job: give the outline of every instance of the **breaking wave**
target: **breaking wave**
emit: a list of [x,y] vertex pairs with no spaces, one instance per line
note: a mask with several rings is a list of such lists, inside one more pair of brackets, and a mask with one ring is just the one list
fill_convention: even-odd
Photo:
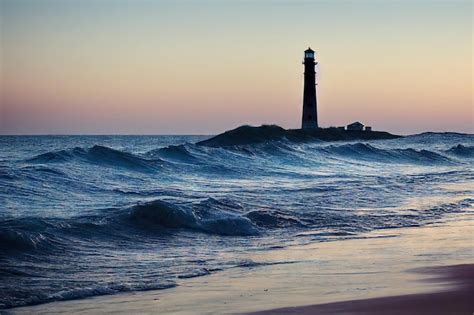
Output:
[[321,150],[329,154],[349,157],[355,159],[371,160],[372,161],[377,162],[398,163],[396,162],[419,163],[425,164],[428,163],[455,163],[451,159],[438,153],[427,150],[417,150],[412,148],[402,149],[380,149],[369,144],[359,143],[349,144],[336,146],[332,145]]
[[44,153],[27,160],[28,162],[44,164],[47,163],[62,163],[72,161],[78,161],[95,164],[106,165],[114,167],[122,167],[140,170],[153,170],[159,168],[162,161],[158,159],[146,159],[127,152],[122,151],[99,145],[94,145],[93,147],[86,149],[78,147],[68,150],[55,151]]
[[330,233],[324,232],[317,233],[319,236],[334,235],[351,235],[355,232],[362,232],[374,229],[411,226],[422,221],[435,219],[446,213],[458,212],[474,203],[474,199],[466,198],[454,203],[449,203],[425,209],[417,214],[389,212],[358,214],[349,214],[323,210],[309,213],[292,213],[287,211],[263,209],[250,211],[227,199],[219,200],[211,198],[192,204],[177,205],[160,199],[144,202],[129,207],[101,209],[98,215],[82,216],[62,219],[56,218],[41,218],[35,217],[0,220],[0,250],[7,252],[34,252],[45,254],[63,250],[77,241],[92,236],[113,240],[117,238],[125,239],[132,237],[140,231],[149,233],[178,230],[224,236],[256,236],[269,233],[273,230],[286,229],[338,229]]
[[239,235],[243,236],[256,235],[259,233],[258,228],[247,218],[233,213],[208,209],[204,212],[201,211],[198,216],[192,208],[185,206],[180,207],[161,200],[157,200],[147,203],[134,206],[131,211],[131,218],[134,222],[148,226],[155,225],[171,228],[187,228],[212,234],[227,235]]
[[[459,144],[447,150],[433,151],[408,147],[397,149],[379,147],[373,144],[358,142],[354,143],[332,144],[317,142],[303,149],[297,144],[287,140],[279,140],[254,144],[248,144],[209,148],[194,144],[174,145],[149,151],[141,156],[103,146],[96,145],[87,149],[77,147],[73,149],[48,152],[26,160],[29,163],[44,165],[51,163],[59,163],[76,162],[146,172],[161,170],[165,168],[172,169],[195,164],[201,171],[232,173],[236,171],[229,163],[271,156],[290,163],[300,163],[310,160],[314,161],[323,158],[344,158],[348,159],[382,163],[393,163],[434,164],[454,164],[460,162],[459,158],[465,159],[474,157],[474,147]],[[34,170],[55,173],[62,175],[59,170],[39,166]],[[12,176],[6,174],[1,176]]]
[[457,145],[445,151],[449,154],[451,154],[459,157],[470,158],[474,157],[474,146],[467,146],[460,144]]
[[172,145],[167,147],[153,150],[146,154],[153,157],[157,156],[165,160],[178,161],[192,163],[198,162],[200,160],[191,153],[187,145]]

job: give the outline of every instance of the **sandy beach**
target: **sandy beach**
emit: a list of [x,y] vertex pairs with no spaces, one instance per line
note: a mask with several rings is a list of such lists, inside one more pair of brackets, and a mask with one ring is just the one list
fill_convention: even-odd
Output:
[[268,252],[255,252],[252,260],[261,262],[261,266],[254,266],[213,273],[207,276],[181,280],[177,287],[164,290],[129,293],[78,300],[51,303],[34,306],[11,309],[13,314],[92,314],[103,313],[126,314],[212,314],[258,312],[269,314],[301,313],[306,314],[338,314],[342,313],[367,314],[470,314],[474,305],[469,298],[472,294],[474,252],[473,247],[474,224],[470,213],[446,217],[442,222],[423,227],[384,230],[368,233],[357,239],[312,244],[285,248]]
[[283,308],[251,313],[250,314],[333,314],[387,314],[385,315],[405,314],[472,314],[474,309],[474,264],[465,264],[463,265],[458,265],[439,267],[434,267],[418,270],[421,272],[437,275],[437,277],[429,280],[433,282],[452,282],[454,287],[440,292],[415,294],[385,297],[369,299],[347,301],[332,303],[299,307]]

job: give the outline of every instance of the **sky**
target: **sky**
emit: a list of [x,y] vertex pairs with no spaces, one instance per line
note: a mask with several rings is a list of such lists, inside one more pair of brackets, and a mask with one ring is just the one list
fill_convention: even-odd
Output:
[[309,46],[317,52],[318,108],[319,124],[324,127],[345,125],[357,120],[378,130],[402,134],[436,131],[474,132],[473,85],[473,6],[472,1],[363,1],[297,1],[250,1],[54,0],[0,0],[0,134],[214,134],[242,125],[277,124],[286,128],[299,128],[301,123],[303,83],[303,51]]

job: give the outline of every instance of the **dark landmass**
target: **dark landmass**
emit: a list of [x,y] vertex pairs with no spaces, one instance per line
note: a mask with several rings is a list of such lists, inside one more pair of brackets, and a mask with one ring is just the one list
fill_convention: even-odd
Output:
[[445,291],[430,293],[425,293],[357,300],[338,302],[325,304],[284,308],[258,312],[248,314],[256,315],[299,314],[337,314],[372,315],[396,315],[400,314],[409,315],[417,315],[424,314],[429,315],[440,314],[474,314],[474,264],[459,265],[427,268],[417,271],[437,274],[438,278],[430,279],[432,282],[449,283],[453,285]]
[[424,132],[417,134],[413,135],[420,136],[428,135],[426,136],[433,135],[450,135],[467,136],[474,136],[474,134],[469,133],[455,132],[451,131],[439,132],[435,132],[427,131],[429,132]]
[[209,139],[198,142],[197,145],[216,147],[260,143],[269,141],[286,139],[293,142],[304,142],[317,140],[328,141],[372,140],[391,139],[398,138],[402,136],[391,134],[387,132],[377,131],[352,131],[335,128],[301,129],[285,129],[276,125],[263,125],[259,127],[244,125],[215,136]]

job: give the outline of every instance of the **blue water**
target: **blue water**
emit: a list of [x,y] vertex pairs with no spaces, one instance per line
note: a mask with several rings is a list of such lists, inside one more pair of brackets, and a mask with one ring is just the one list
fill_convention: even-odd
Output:
[[287,141],[271,141],[260,144],[213,148],[196,145],[204,136],[0,136],[0,308],[4,308],[128,291],[170,288],[180,279],[203,275],[234,267],[254,267],[265,262],[251,261],[249,253],[256,250],[271,250],[289,245],[356,238],[371,230],[418,226],[437,222],[447,215],[467,211],[474,203],[473,181],[474,151],[474,136],[450,133],[442,134],[428,133],[394,140],[294,143]]

